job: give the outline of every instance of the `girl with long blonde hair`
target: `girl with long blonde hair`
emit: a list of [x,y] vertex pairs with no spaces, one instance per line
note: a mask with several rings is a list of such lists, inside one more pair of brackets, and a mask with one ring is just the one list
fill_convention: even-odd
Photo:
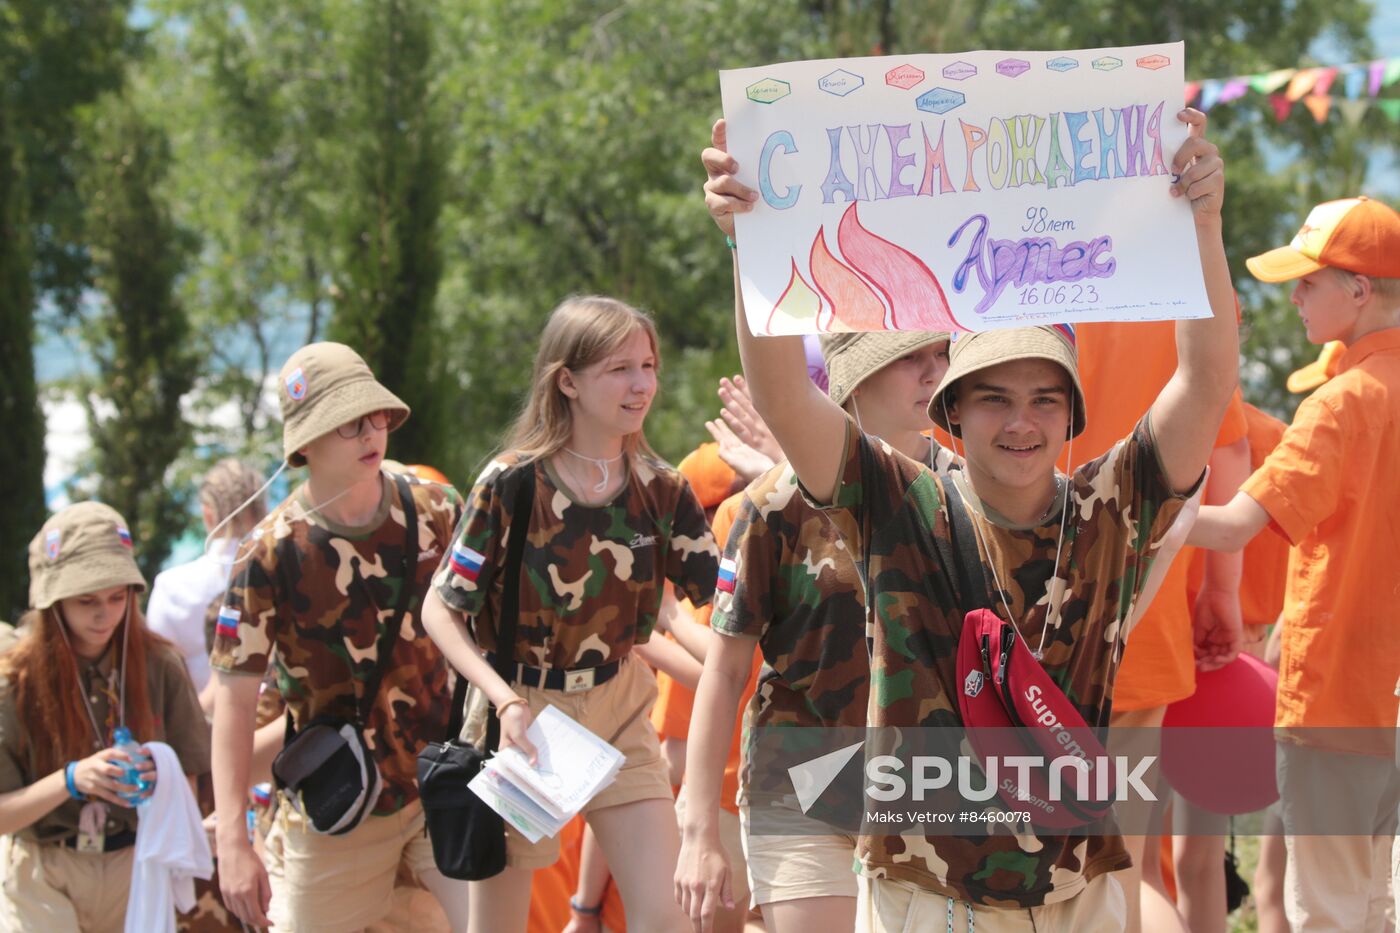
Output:
[[[667,579],[698,605],[708,602],[715,584],[719,559],[699,502],[681,475],[652,452],[642,429],[657,390],[659,351],[655,327],[646,315],[614,298],[570,298],[554,310],[542,334],[529,396],[502,452],[491,462],[473,487],[452,551],[444,560],[424,610],[424,625],[452,664],[473,686],[472,711],[484,714],[488,701],[499,718],[500,745],[535,755],[525,731],[544,708],[552,705],[622,751],[626,760],[618,777],[583,808],[620,888],[630,925],[649,931],[685,930],[688,924],[670,896],[669,883],[679,846],[669,778],[648,714],[657,694],[654,676],[632,653],[651,636]],[[507,827],[507,869],[489,880],[472,883],[470,929],[478,933],[525,930],[533,869],[549,866],[558,858],[559,842],[548,837],[534,844]],[[505,588],[519,602],[512,662],[499,658]],[[504,573],[507,541],[516,534],[526,534],[519,573]],[[483,714],[468,719],[474,741],[484,731]],[[514,515],[522,493],[533,498],[528,514]],[[598,905],[574,904],[575,913],[590,918]]]

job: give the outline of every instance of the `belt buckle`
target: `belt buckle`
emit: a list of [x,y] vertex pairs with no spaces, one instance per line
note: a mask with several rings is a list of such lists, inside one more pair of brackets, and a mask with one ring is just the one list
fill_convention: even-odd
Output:
[[568,693],[582,692],[590,689],[595,685],[596,669],[581,669],[583,670],[565,671],[563,692]]
[[77,837],[76,850],[80,852],[99,854],[105,852],[105,842],[106,838],[104,833],[89,833],[80,831]]

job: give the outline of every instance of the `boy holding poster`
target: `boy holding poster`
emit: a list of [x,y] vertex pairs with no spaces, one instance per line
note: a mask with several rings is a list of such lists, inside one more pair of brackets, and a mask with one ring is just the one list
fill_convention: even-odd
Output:
[[1282,631],[1276,720],[1279,743],[1277,770],[1288,858],[1284,888],[1286,916],[1295,931],[1386,929],[1386,866],[1400,803],[1400,774],[1395,767],[1396,677],[1400,670],[1400,564],[1394,557],[1400,546],[1400,487],[1393,476],[1400,449],[1400,215],[1385,204],[1362,197],[1329,202],[1315,207],[1291,244],[1246,261],[1253,276],[1265,282],[1297,281],[1292,295],[1311,343],[1339,341],[1346,346],[1333,377],[1302,402],[1278,446],[1227,505],[1203,509],[1191,543],[1220,550],[1239,550],[1268,525],[1291,543]]
[[[1188,109],[1178,116],[1190,133],[1172,160],[1171,195],[1189,198],[1212,317],[1177,323],[1178,368],[1147,416],[1110,452],[1064,478],[1054,468],[1061,449],[1085,424],[1072,327],[1050,326],[967,334],[953,343],[950,368],[930,404],[930,416],[960,440],[967,465],[961,479],[944,480],[864,434],[823,393],[806,383],[802,342],[794,338],[755,338],[746,324],[736,253],[736,309],[740,350],[755,405],[776,436],[813,504],[847,513],[859,532],[848,544],[864,563],[868,603],[875,608],[869,724],[875,728],[957,725],[960,693],[954,651],[965,616],[951,569],[937,555],[951,538],[945,505],[951,487],[966,501],[997,607],[1039,651],[1045,671],[1065,686],[1077,711],[1092,728],[1107,724],[1113,681],[1133,604],[1161,537],[1200,480],[1223,412],[1237,383],[1238,348],[1234,301],[1222,240],[1223,161],[1204,135],[1205,115]],[[969,930],[1022,929],[1028,918],[1041,929],[1120,930],[1125,922],[1122,894],[1110,873],[1129,862],[1119,837],[1051,834],[884,835],[864,827],[857,846],[860,891],[859,930],[906,929],[916,916],[953,919],[955,901],[963,902]],[[760,195],[739,181],[721,120],[705,153],[707,206],[723,231],[732,236],[734,214],[751,210]],[[693,921],[702,919],[694,904],[717,896],[709,890],[684,892]]]

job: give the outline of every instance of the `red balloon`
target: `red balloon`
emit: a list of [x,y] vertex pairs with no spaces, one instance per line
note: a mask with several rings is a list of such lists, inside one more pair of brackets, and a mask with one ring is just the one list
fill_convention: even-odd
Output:
[[1197,673],[1195,694],[1170,705],[1165,713],[1161,755],[1162,771],[1174,789],[1195,806],[1217,814],[1234,815],[1262,810],[1279,798],[1275,774],[1275,743],[1273,731],[1278,673],[1252,656],[1243,654],[1221,670]]

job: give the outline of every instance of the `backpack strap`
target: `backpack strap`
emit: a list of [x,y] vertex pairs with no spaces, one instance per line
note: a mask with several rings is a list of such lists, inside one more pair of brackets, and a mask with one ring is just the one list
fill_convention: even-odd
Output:
[[405,522],[405,540],[403,550],[400,591],[394,613],[384,634],[379,641],[375,668],[366,684],[358,705],[358,722],[362,728],[366,726],[378,693],[383,676],[391,658],[400,633],[403,621],[417,588],[415,582],[419,550],[419,540],[416,502],[409,481],[401,474],[396,474],[395,478]]
[[[510,521],[506,560],[503,569],[501,611],[497,621],[497,633],[494,666],[497,674],[509,683],[514,681],[516,662],[516,642],[519,619],[519,596],[523,575],[523,554],[532,516],[536,484],[536,463],[532,460],[513,471],[516,484]],[[499,722],[495,709],[492,705],[488,712],[486,751],[497,750],[499,742]],[[454,697],[454,714],[457,718],[457,731],[461,729],[460,716],[463,703]],[[459,678],[459,689],[465,694],[463,680]]]
[[956,583],[960,609],[965,613],[981,609],[995,611],[988,593],[986,578],[978,548],[976,533],[965,502],[952,476],[943,475],[939,480],[948,517],[950,542],[934,536],[935,545],[944,564],[951,571]]

